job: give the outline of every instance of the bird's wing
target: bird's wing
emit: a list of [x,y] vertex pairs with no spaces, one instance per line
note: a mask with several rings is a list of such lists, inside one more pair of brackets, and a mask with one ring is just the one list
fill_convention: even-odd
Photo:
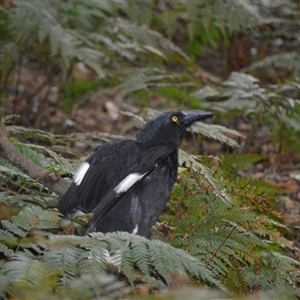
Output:
[[76,210],[80,209],[86,212],[92,212],[101,200],[106,194],[119,176],[126,176],[126,162],[130,157],[130,153],[134,154],[136,151],[136,141],[128,139],[118,139],[96,148],[94,152],[80,167],[74,176],[73,182],[58,204],[58,208],[61,213],[65,215],[72,213]]
[[107,213],[118,201],[122,199],[124,195],[129,193],[139,184],[148,177],[151,172],[156,168],[161,165],[174,150],[176,151],[176,146],[168,144],[162,144],[157,146],[148,148],[141,149],[138,154],[128,167],[130,170],[126,176],[121,179],[118,183],[111,187],[104,197],[97,206],[94,211],[94,216],[91,224],[86,233],[93,232],[101,222]]

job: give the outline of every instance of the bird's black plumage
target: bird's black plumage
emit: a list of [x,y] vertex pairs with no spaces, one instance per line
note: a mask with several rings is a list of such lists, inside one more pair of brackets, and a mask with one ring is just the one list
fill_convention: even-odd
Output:
[[213,116],[211,112],[199,111],[168,111],[147,123],[138,133],[136,139],[117,139],[96,148],[94,152],[82,165],[74,176],[74,181],[59,203],[58,207],[60,212],[65,215],[72,213],[78,209],[88,212],[94,212],[92,223],[87,232],[98,231],[104,232],[125,231],[138,234],[146,237],[165,207],[177,176],[178,160],[178,149],[181,136],[185,129],[193,123]]

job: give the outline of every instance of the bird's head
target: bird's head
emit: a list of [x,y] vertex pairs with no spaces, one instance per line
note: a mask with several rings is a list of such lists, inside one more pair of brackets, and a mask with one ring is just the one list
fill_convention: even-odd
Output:
[[166,142],[173,142],[179,145],[180,138],[185,129],[193,124],[194,122],[202,120],[213,117],[213,113],[205,111],[197,110],[191,110],[189,111],[169,111],[162,114],[156,118],[150,121],[138,132],[137,137],[137,141],[141,142],[141,143],[154,145]]

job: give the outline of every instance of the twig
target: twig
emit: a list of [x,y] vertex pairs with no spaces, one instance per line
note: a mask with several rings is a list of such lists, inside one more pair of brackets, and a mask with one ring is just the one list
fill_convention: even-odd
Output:
[[217,253],[225,242],[230,236],[234,230],[234,229],[238,226],[234,225],[225,237],[223,241],[222,241],[218,247],[212,255],[208,262],[207,261],[206,267],[208,267],[208,266],[216,255]]
[[65,193],[69,186],[69,183],[62,178],[55,172],[49,172],[37,165],[23,154],[19,152],[9,140],[6,128],[3,124],[0,124],[0,156],[1,156],[13,165],[22,171],[30,177],[40,183],[54,192],[61,197]]

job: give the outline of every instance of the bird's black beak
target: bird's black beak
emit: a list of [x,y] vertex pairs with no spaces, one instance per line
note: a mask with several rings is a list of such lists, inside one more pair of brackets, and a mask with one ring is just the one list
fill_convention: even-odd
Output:
[[186,111],[182,113],[184,114],[183,122],[185,126],[188,126],[197,121],[200,121],[205,119],[214,117],[214,114],[210,112],[198,110],[194,110],[190,111]]

